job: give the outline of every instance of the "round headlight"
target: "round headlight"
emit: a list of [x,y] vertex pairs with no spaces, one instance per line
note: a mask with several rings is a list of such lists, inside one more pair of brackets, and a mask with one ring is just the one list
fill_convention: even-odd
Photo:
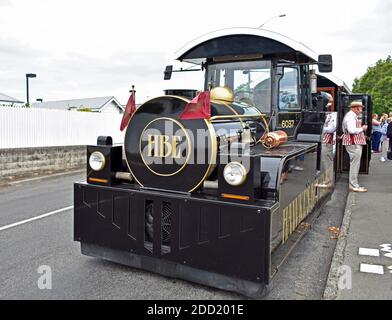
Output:
[[93,152],[90,156],[89,160],[89,164],[91,168],[95,171],[100,171],[104,169],[106,161],[105,160],[105,156],[100,152]]
[[235,162],[231,162],[225,166],[223,174],[226,182],[231,185],[234,186],[238,186],[242,184],[246,179],[247,173],[245,168],[241,163]]

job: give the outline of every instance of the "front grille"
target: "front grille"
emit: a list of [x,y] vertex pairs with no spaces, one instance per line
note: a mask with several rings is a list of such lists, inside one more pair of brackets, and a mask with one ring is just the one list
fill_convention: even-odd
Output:
[[162,233],[162,243],[165,245],[170,245],[171,235],[171,226],[172,212],[172,208],[171,203],[165,202],[163,202],[162,209],[162,221],[161,225]]
[[[172,227],[172,204],[168,202],[162,202],[162,209],[160,213],[161,223],[161,242],[160,240],[161,252],[163,254],[168,254],[171,250],[171,241],[172,233],[171,235]],[[154,229],[155,225],[154,216],[154,201],[150,200],[145,200],[145,223],[144,228],[145,232],[144,239],[144,247],[153,253],[154,239]]]

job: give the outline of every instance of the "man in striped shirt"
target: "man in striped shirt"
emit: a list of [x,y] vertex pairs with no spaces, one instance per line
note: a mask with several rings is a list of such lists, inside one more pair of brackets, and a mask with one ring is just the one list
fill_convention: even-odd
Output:
[[366,145],[366,138],[364,133],[368,127],[367,125],[362,125],[358,117],[362,112],[363,108],[362,102],[355,101],[350,104],[351,110],[346,114],[343,120],[343,125],[342,123],[344,133],[342,137],[344,146],[349,155],[350,159],[349,185],[350,191],[357,192],[367,192],[367,188],[361,187],[358,183],[358,176],[359,172],[362,153],[363,145]]

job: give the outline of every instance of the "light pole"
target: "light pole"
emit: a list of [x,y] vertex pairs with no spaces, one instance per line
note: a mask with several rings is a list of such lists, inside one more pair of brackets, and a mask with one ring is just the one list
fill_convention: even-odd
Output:
[[276,18],[281,18],[286,16],[286,14],[282,14],[277,16],[272,17],[267,20],[261,25],[260,25],[259,29],[260,29],[266,24],[270,21]]
[[37,76],[37,75],[32,73],[28,73],[27,75],[26,73],[26,85],[27,101],[27,106],[30,106],[29,101],[29,78],[36,78]]

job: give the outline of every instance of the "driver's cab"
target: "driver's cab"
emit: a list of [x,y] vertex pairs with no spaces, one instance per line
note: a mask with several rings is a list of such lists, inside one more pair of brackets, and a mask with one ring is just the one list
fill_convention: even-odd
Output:
[[[229,87],[234,93],[234,102],[245,104],[255,107],[269,118],[272,116],[271,126],[270,130],[283,130],[288,134],[289,138],[293,138],[300,123],[301,118],[300,116],[302,109],[306,109],[307,102],[311,100],[310,91],[304,85],[300,91],[302,81],[307,80],[299,78],[300,72],[306,73],[306,66],[280,66],[278,60],[256,60],[254,61],[237,61],[221,63],[212,63],[206,65],[206,89],[211,89],[220,86]],[[302,95],[305,99],[300,99]]]
[[[317,89],[317,81],[315,77],[313,86],[311,76],[311,65],[318,65],[321,71],[328,72],[332,71],[332,58],[328,55],[316,56],[314,52],[302,44],[284,36],[270,31],[250,28],[232,28],[211,33],[199,38],[185,46],[178,53],[177,60],[193,64],[205,72],[205,91],[218,87],[230,88],[234,94],[234,102],[256,108],[268,118],[270,130],[282,130],[286,132],[290,140],[296,139],[301,130],[303,112],[317,112],[312,103],[312,88]],[[165,73],[165,79],[170,79],[172,70],[172,66],[168,66]],[[319,138],[311,138],[311,142],[321,138],[322,124],[318,133],[314,132]]]
[[[218,86],[223,86],[231,88],[234,92],[235,102],[244,103],[256,107],[263,113],[270,114],[274,104],[272,102],[277,98],[277,106],[280,111],[292,111],[301,109],[299,94],[299,72],[297,67],[281,67],[273,69],[273,65],[272,61],[261,60],[255,61],[220,63],[208,65],[207,70],[207,82],[208,88],[214,88]],[[274,84],[278,86],[278,90],[274,91],[278,93],[278,97],[272,97],[272,74],[276,74],[277,78]]]

